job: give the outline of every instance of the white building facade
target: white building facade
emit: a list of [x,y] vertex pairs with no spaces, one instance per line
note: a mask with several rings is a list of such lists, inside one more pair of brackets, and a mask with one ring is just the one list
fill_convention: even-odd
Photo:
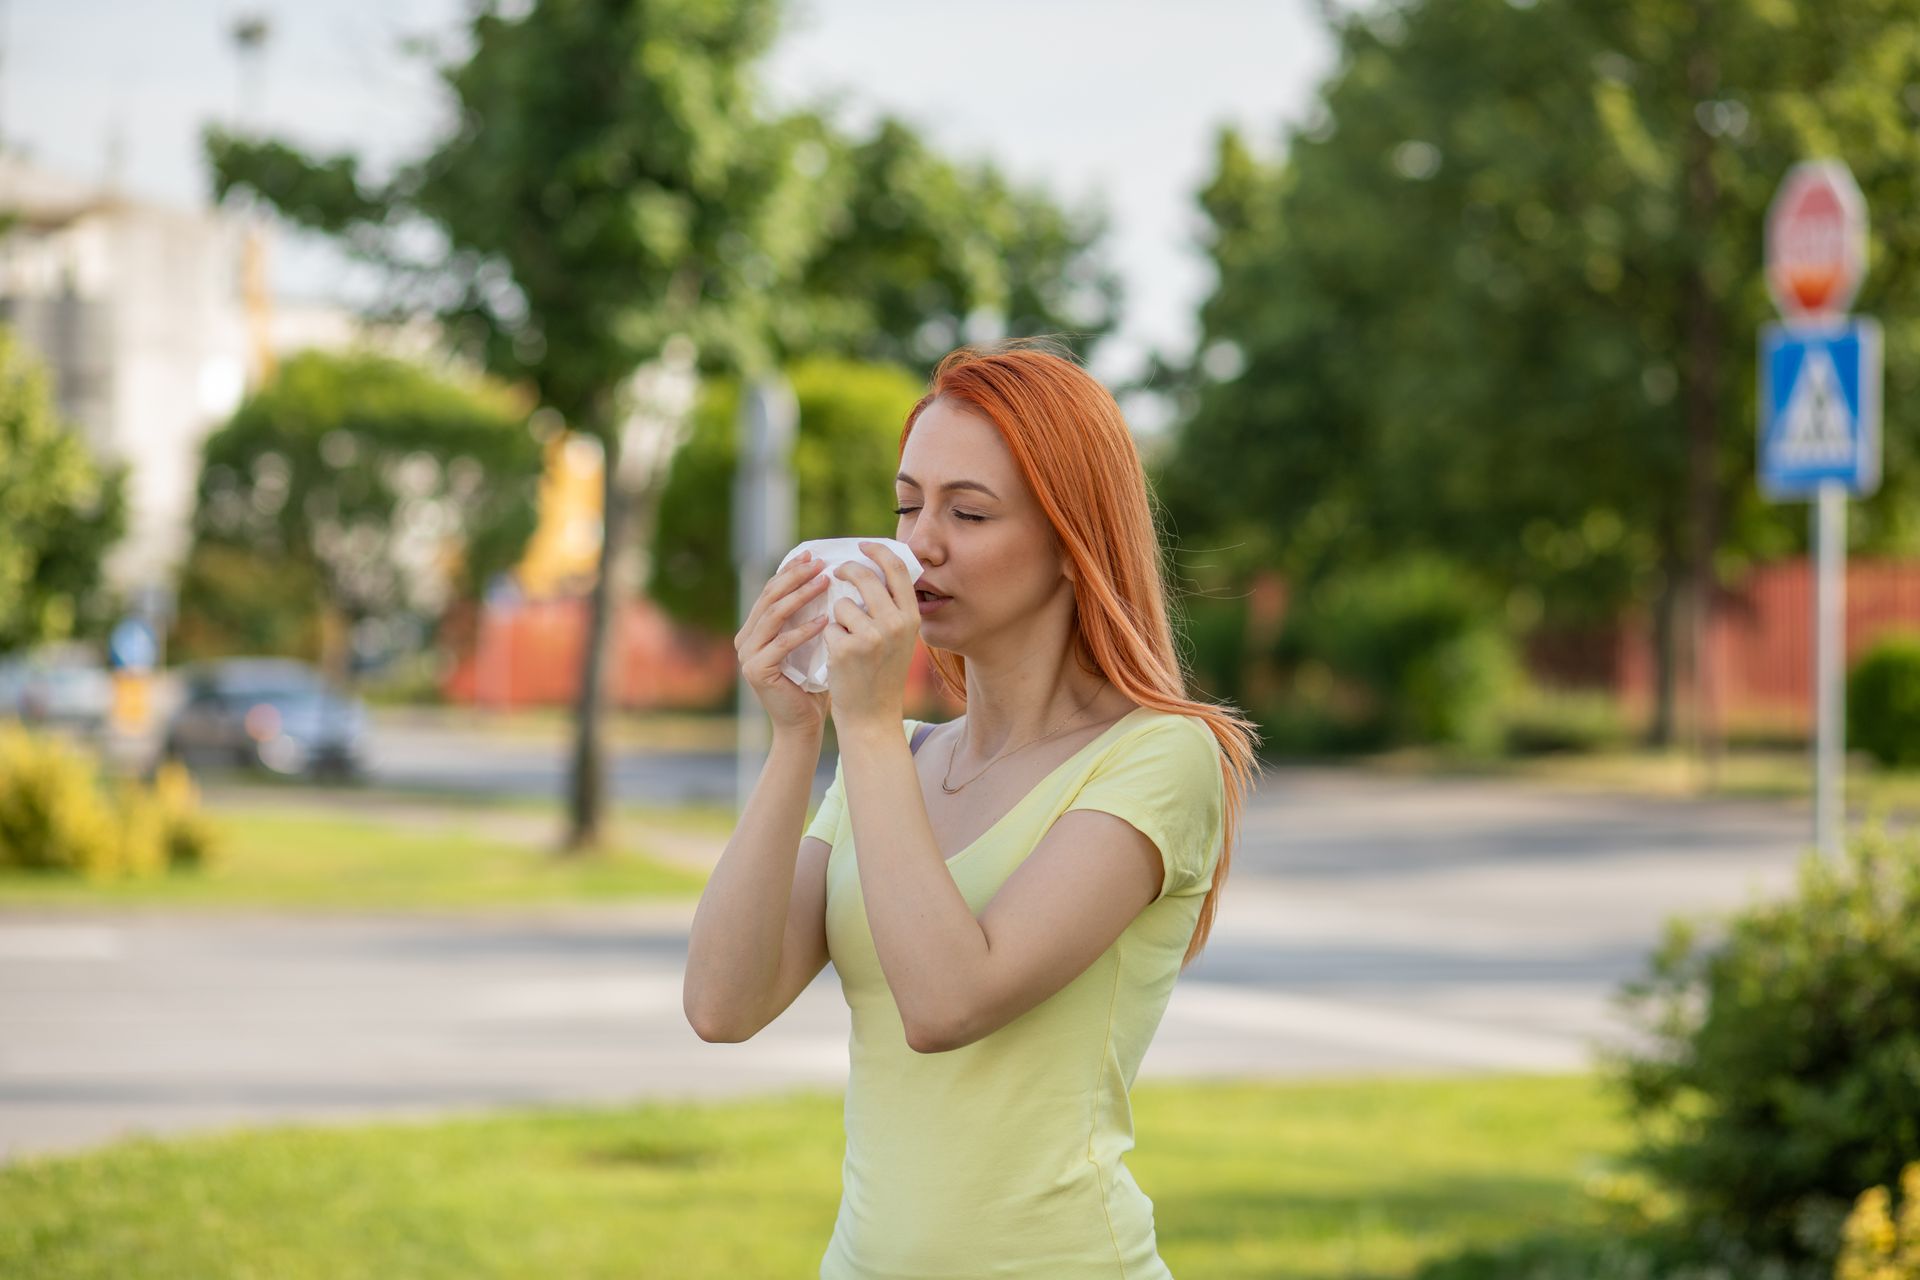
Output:
[[166,585],[185,552],[201,441],[238,406],[248,381],[246,320],[239,289],[241,225],[221,212],[179,210],[117,196],[36,169],[13,156],[0,155],[0,211],[12,224],[0,241],[0,318],[48,367],[58,407],[100,457],[128,462],[129,528],[106,565],[109,582],[125,592]]

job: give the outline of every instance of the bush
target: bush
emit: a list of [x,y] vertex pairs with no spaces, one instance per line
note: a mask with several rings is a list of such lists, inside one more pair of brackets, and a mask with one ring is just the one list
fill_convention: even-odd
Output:
[[1860,1195],[1843,1229],[1842,1251],[1833,1280],[1920,1280],[1920,1163],[1909,1163],[1900,1175],[1902,1203],[1897,1213],[1893,1210],[1888,1187],[1875,1187]]
[[1389,730],[1368,694],[1336,679],[1322,663],[1305,663],[1293,673],[1287,695],[1276,701],[1256,705],[1251,711],[1260,729],[1263,756],[1270,758],[1338,756],[1373,751],[1389,746]]
[[0,729],[0,865],[32,870],[67,871],[109,877],[119,869],[123,840],[122,823],[99,789],[91,761],[74,748],[54,738],[30,734],[17,728]]
[[1305,592],[1288,619],[1277,656],[1286,666],[1318,661],[1340,679],[1365,691],[1387,739],[1394,742],[1445,745],[1481,754],[1502,746],[1502,708],[1519,678],[1520,665],[1491,594],[1457,566],[1435,557],[1419,556],[1339,575]]
[[1883,638],[1861,658],[1848,676],[1846,695],[1847,739],[1850,746],[1866,750],[1884,767],[1912,767],[1920,764],[1920,635],[1898,634]]
[[1518,756],[1557,753],[1588,753],[1624,746],[1631,740],[1632,731],[1614,695],[1597,691],[1556,690],[1524,684],[1510,699],[1503,712],[1505,750]]
[[1248,656],[1246,638],[1249,619],[1249,603],[1246,594],[1217,596],[1194,594],[1181,601],[1181,629],[1189,649],[1192,680],[1197,695],[1241,705],[1246,697],[1245,667]]
[[1889,1183],[1920,1145],[1920,846],[1911,835],[1898,845],[1881,829],[1858,834],[1837,866],[1812,854],[1802,862],[1797,891],[1783,901],[1759,903],[1729,916],[1723,940],[1707,945],[1693,922],[1671,921],[1647,978],[1625,986],[1620,1002],[1648,1039],[1645,1049],[1613,1052],[1609,1065],[1644,1126],[1633,1161],[1677,1194],[1686,1219],[1700,1231],[1765,1253],[1832,1264],[1848,1206],[1859,1188]]
[[165,865],[171,870],[198,870],[211,866],[218,856],[219,842],[215,829],[201,809],[198,789],[185,765],[177,761],[169,761],[160,765],[155,773],[150,793],[160,815]]
[[96,879],[157,874],[172,868],[194,869],[210,862],[217,844],[211,827],[199,809],[197,791],[184,767],[173,763],[160,769],[151,788],[123,782],[110,792],[103,790],[91,759],[58,740],[12,728],[0,730],[0,866],[35,871],[75,873]]

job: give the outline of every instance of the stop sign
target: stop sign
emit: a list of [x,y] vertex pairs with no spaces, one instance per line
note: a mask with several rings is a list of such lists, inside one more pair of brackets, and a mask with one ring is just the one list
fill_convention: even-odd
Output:
[[1834,321],[1846,312],[1864,275],[1867,237],[1866,204],[1849,170],[1842,161],[1830,159],[1797,164],[1782,182],[1768,214],[1765,238],[1766,278],[1772,298],[1788,321]]

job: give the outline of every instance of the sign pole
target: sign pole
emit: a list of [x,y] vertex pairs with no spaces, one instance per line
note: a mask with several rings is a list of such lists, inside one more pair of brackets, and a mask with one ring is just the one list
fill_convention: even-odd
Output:
[[[740,447],[733,492],[732,552],[738,575],[738,615],[742,624],[781,557],[794,540],[796,496],[791,457],[798,430],[798,406],[791,386],[778,371],[761,376],[746,388],[738,424]],[[735,815],[743,814],[765,763],[769,745],[769,725],[742,672],[736,682]]]
[[1874,319],[1847,314],[1866,268],[1868,215],[1864,199],[1843,161],[1825,158],[1796,164],[1785,176],[1769,210],[1765,230],[1766,283],[1785,324],[1763,330],[1760,344],[1759,485],[1769,499],[1811,499],[1810,532],[1815,567],[1814,638],[1814,841],[1820,857],[1839,860],[1844,840],[1846,519],[1848,494],[1871,495],[1880,484],[1882,333]]
[[1844,799],[1844,707],[1842,683],[1844,639],[1846,539],[1846,496],[1844,484],[1836,479],[1821,481],[1812,511],[1817,562],[1815,661],[1816,674],[1815,805],[1815,842],[1823,857],[1840,858]]

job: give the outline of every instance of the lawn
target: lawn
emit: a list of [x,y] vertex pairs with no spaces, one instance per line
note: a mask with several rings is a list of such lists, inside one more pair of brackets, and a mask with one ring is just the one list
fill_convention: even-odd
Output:
[[[1465,776],[1499,777],[1636,794],[1794,800],[1811,804],[1813,781],[1811,754],[1807,750],[1744,747],[1728,749],[1718,761],[1695,760],[1682,752],[1645,749],[1553,754],[1476,761],[1426,749],[1406,749],[1362,758],[1354,763],[1379,771]],[[1858,752],[1848,756],[1844,788],[1847,805],[1860,816],[1912,817],[1920,812],[1920,771],[1883,769]]]
[[370,798],[357,812],[353,807],[303,808],[284,802],[209,809],[223,839],[223,857],[208,869],[140,880],[93,883],[68,875],[0,869],[0,906],[84,906],[273,907],[357,910],[455,908],[697,896],[706,879],[703,870],[655,856],[649,844],[672,840],[725,841],[725,830],[712,815],[674,811],[621,811],[607,853],[589,858],[559,858],[551,851],[562,825],[555,807],[381,807]]
[[[75,1157],[30,1159],[0,1172],[0,1275],[67,1278],[333,1277],[595,1277],[752,1280],[814,1276],[836,1213],[842,1145],[838,1096],[809,1091],[749,1102],[542,1110],[340,1129],[284,1128],[172,1141],[137,1140]],[[1591,1077],[1519,1077],[1324,1083],[1143,1083],[1133,1094],[1138,1145],[1127,1161],[1154,1204],[1162,1254],[1177,1276],[1207,1280],[1410,1277],[1422,1263],[1463,1249],[1587,1223],[1583,1183],[1624,1146],[1625,1128]]]

